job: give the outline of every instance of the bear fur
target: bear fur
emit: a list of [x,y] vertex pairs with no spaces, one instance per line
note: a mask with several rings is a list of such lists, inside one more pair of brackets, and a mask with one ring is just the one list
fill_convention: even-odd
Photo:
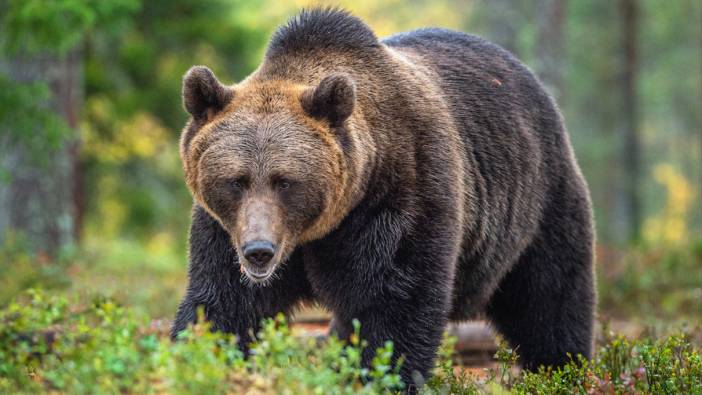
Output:
[[[361,321],[361,337],[369,342],[362,358],[367,365],[374,350],[386,340],[394,341],[395,357],[406,357],[400,373],[407,384],[418,374],[428,376],[447,323],[485,316],[516,350],[525,369],[564,364],[573,355],[591,356],[595,302],[593,270],[593,224],[588,189],[576,162],[560,111],[531,72],[508,52],[474,35],[429,27],[379,40],[361,20],[335,8],[304,10],[275,32],[260,67],[240,84],[223,86],[206,67],[195,66],[184,76],[183,103],[192,117],[182,134],[181,149],[187,184],[194,197],[189,245],[189,284],[171,331],[174,337],[196,318],[196,308],[201,305],[214,329],[237,334],[243,347],[250,342],[262,318],[281,312],[289,314],[302,302],[316,302],[333,313],[331,331],[343,338],[350,335],[352,319]],[[271,248],[265,259],[241,251],[262,240]]]

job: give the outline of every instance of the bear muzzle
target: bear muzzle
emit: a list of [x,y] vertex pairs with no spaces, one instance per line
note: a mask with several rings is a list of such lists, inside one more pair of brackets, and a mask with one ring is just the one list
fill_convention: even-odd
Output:
[[238,250],[242,272],[255,282],[263,282],[273,274],[281,257],[279,241],[285,238],[281,233],[283,229],[281,222],[281,213],[278,207],[268,199],[255,198],[245,202],[239,224],[239,239]]

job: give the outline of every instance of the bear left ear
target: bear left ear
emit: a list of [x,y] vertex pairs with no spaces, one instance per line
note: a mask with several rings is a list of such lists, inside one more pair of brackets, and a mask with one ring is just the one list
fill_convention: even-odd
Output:
[[184,107],[192,116],[195,121],[199,122],[205,120],[216,112],[220,111],[230,102],[234,95],[234,90],[221,84],[210,69],[204,66],[193,66],[186,74],[183,79],[183,85],[182,94]]
[[351,78],[345,74],[332,74],[323,78],[317,87],[307,89],[301,96],[301,103],[304,110],[311,116],[315,118],[329,120],[331,127],[336,127],[341,126],[346,119],[352,114],[356,99],[356,90],[355,85]]

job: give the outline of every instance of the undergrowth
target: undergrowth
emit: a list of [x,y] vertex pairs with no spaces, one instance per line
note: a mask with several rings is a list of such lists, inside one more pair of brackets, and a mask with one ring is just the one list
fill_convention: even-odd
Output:
[[[404,386],[392,361],[393,347],[391,341],[378,349],[372,364],[368,369],[361,366],[361,352],[366,345],[359,337],[359,323],[349,344],[332,337],[323,341],[296,337],[282,317],[266,320],[248,358],[237,348],[234,337],[209,331],[207,324],[193,326],[182,334],[180,341],[171,342],[163,331],[155,329],[145,317],[108,299],[98,298],[86,305],[31,290],[0,311],[0,393],[36,394],[40,393],[207,394],[367,394],[400,392]],[[521,372],[516,367],[517,353],[502,344],[496,355],[497,366],[478,376],[468,374],[453,364],[455,338],[447,337],[441,347],[434,374],[420,391],[427,394],[572,394],[641,394],[702,394],[702,359],[699,347],[683,334],[659,339],[629,339],[619,336],[608,337],[592,362],[574,356],[573,361],[560,369],[543,369],[537,372]]]

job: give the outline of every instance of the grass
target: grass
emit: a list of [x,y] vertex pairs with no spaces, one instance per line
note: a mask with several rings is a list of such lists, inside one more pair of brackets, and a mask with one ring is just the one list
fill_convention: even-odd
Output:
[[[358,336],[358,326],[350,344],[331,338],[321,343],[317,340],[296,338],[282,317],[266,320],[248,359],[236,348],[234,337],[210,332],[206,324],[192,327],[182,335],[181,341],[172,344],[164,332],[151,326],[146,316],[107,299],[97,298],[88,304],[31,290],[5,307],[0,313],[0,393],[34,394],[43,393],[117,393],[130,394],[153,393],[184,394],[188,393],[239,394],[370,394],[399,392],[403,387],[396,367],[390,362],[393,350],[391,341],[378,350],[372,366],[365,368],[360,365],[360,356],[365,344]],[[576,360],[560,369],[548,369],[533,373],[520,372],[515,367],[517,353],[503,345],[497,353],[498,366],[480,378],[456,372],[452,359],[454,338],[447,338],[442,346],[434,375],[420,391],[427,394],[446,394],[511,393],[518,394],[625,393],[702,394],[702,357],[699,346],[686,334],[677,334],[656,340],[648,338],[632,339],[616,336],[606,338],[593,361]]]

